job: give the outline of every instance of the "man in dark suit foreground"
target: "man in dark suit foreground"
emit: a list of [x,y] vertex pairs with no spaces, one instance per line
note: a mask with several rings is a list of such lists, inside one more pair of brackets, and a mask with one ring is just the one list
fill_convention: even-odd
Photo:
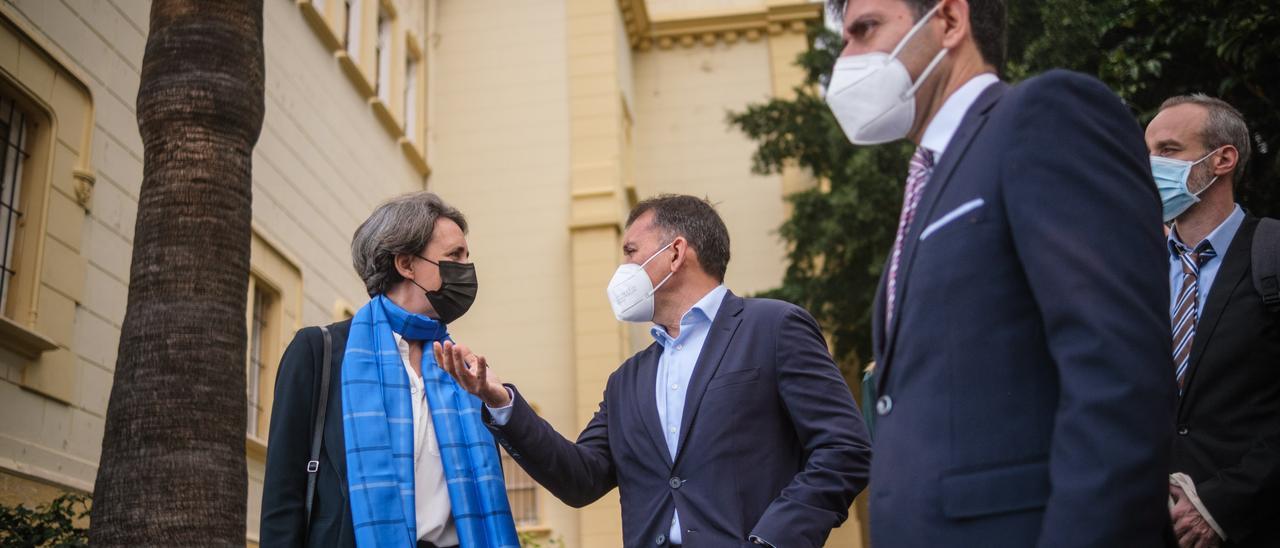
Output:
[[751,543],[787,547],[822,547],[831,529],[843,523],[855,496],[866,486],[870,456],[865,428],[849,389],[832,360],[818,325],[804,309],[776,300],[738,298],[722,285],[729,258],[729,237],[723,221],[706,200],[670,194],[642,202],[631,212],[623,242],[625,260],[610,284],[609,294],[616,316],[626,321],[653,322],[654,343],[622,364],[609,378],[599,410],[575,442],[566,440],[536,414],[514,386],[500,384],[483,359],[461,346],[437,346],[440,363],[466,388],[486,402],[486,418],[503,448],[537,481],[570,506],[582,507],[619,487],[625,546],[695,546],[699,548],[739,547]]
[[1161,545],[1169,528],[1167,475],[1175,393],[1171,371],[1166,253],[1160,226],[1160,210],[1139,125],[1118,98],[1096,79],[1057,70],[1012,87],[998,81],[997,70],[1004,60],[1005,12],[1003,0],[849,0],[834,2],[842,17],[846,45],[828,87],[827,101],[851,141],[866,145],[908,139],[918,146],[908,173],[903,211],[874,312],[873,328],[878,390],[870,529],[874,546],[1140,547]]
[[1236,204],[1233,198],[1251,154],[1250,134],[1241,113],[1227,103],[1201,94],[1169,98],[1148,126],[1146,136],[1154,174],[1164,199],[1165,219],[1171,221],[1165,278],[1171,285],[1170,315],[1173,324],[1175,377],[1181,387],[1173,446],[1172,519],[1181,546],[1280,547],[1280,303],[1267,307],[1252,274],[1266,265],[1253,264],[1254,251],[1280,257],[1280,232],[1268,232],[1261,223],[1278,223],[1272,219],[1258,220]]

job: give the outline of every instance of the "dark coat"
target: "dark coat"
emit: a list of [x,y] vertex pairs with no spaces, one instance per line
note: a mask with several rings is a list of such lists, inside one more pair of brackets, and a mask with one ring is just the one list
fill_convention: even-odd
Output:
[[1129,109],[1099,81],[1081,74],[1055,70],[1012,87],[1000,83],[987,88],[969,109],[932,174],[903,244],[893,325],[886,329],[883,280],[873,317],[879,393],[870,509],[872,542],[877,548],[952,546],[1016,547],[1053,546],[1126,548],[1162,545],[1170,529],[1167,476],[1176,392],[1172,363],[1167,281],[1168,264],[1161,227],[1161,209],[1141,131]]
[[831,358],[817,323],[802,308],[778,301],[740,298],[728,292],[713,322],[688,386],[676,458],[670,456],[659,421],[655,393],[656,374],[663,347],[655,343],[626,361],[610,376],[600,408],[574,444],[537,416],[517,391],[510,421],[493,429],[499,442],[533,478],[566,503],[579,508],[590,503],[619,487],[625,547],[665,546],[674,511],[679,510],[683,545],[701,548],[744,547],[752,534],[786,548],[822,547],[831,529],[842,523],[855,496],[866,486],[870,453],[865,427],[847,385]]
[[328,402],[320,462],[309,532],[305,524],[306,463],[309,459],[315,410],[321,382],[319,367],[323,354],[323,337],[318,327],[308,327],[298,331],[282,358],[277,377],[270,425],[260,528],[261,547],[327,547],[354,548],[355,544],[352,515],[347,493],[347,477],[342,415],[341,368],[351,320],[329,325],[333,341]]
[[[1232,241],[1206,299],[1203,315],[1198,322],[1183,394],[1178,406],[1176,435],[1173,440],[1173,471],[1187,473],[1194,481],[1198,493],[1209,512],[1229,536],[1227,546],[1252,547],[1280,547],[1280,314],[1266,310],[1252,280],[1252,247],[1258,219],[1247,217]],[[1267,244],[1280,247],[1280,241]]]

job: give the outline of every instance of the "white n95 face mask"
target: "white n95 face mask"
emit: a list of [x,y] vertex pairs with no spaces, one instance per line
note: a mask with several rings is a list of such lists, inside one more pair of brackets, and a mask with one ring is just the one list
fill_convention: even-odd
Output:
[[655,287],[643,268],[658,255],[673,245],[673,241],[657,251],[641,264],[625,263],[618,267],[607,288],[607,293],[615,316],[619,321],[636,322],[651,322],[654,314],[654,295],[659,287],[665,284],[674,272],[670,273]]
[[890,53],[877,52],[841,57],[836,62],[826,96],[826,101],[849,140],[856,145],[882,144],[905,138],[912,127],[916,111],[915,93],[948,52],[943,48],[928,65],[914,84],[907,69],[898,58],[902,50],[941,6],[940,1],[917,22]]

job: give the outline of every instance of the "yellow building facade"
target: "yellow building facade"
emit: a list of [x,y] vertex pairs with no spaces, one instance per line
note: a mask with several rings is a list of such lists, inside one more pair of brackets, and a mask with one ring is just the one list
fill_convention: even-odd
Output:
[[[252,258],[246,322],[249,327],[247,451],[250,483],[247,542],[255,545],[272,387],[280,353],[296,329],[347,317],[368,299],[348,260],[350,235],[376,204],[394,195],[427,188],[461,209],[472,224],[469,240],[483,287],[473,311],[450,328],[456,338],[486,355],[504,380],[515,383],[562,434],[573,439],[596,410],[608,375],[629,355],[650,342],[646,330],[615,321],[603,291],[620,258],[620,237],[627,210],[638,199],[662,192],[693,193],[713,200],[729,227],[733,244],[727,286],[743,295],[776,286],[783,276],[785,248],[774,232],[786,217],[785,195],[812,183],[800,173],[757,176],[749,171],[753,144],[726,124],[726,112],[791,92],[804,76],[791,62],[806,46],[805,25],[821,22],[821,4],[797,0],[525,0],[497,3],[472,0],[264,0],[267,117],[254,157]],[[127,292],[133,232],[142,177],[142,151],[134,107],[148,24],[147,0],[0,0],[0,126],[13,153],[0,194],[0,233],[6,238],[0,299],[0,504],[42,502],[64,491],[92,492]],[[521,528],[542,542],[574,547],[620,547],[620,515],[616,493],[582,510],[569,508],[512,469],[510,487]],[[859,523],[851,519],[828,546],[862,546]],[[18,211],[13,228],[4,228],[5,211]]]

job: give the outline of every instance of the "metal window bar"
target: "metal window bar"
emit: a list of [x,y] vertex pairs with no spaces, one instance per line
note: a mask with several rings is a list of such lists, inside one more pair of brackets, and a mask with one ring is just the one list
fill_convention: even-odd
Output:
[[0,231],[0,235],[3,239],[0,255],[0,312],[5,310],[12,277],[16,272],[13,254],[19,221],[23,214],[18,208],[20,195],[22,167],[29,154],[25,147],[27,119],[25,113],[18,109],[15,101],[11,98],[0,95],[0,139],[3,139],[3,146],[0,152]]
[[263,368],[263,333],[268,323],[266,315],[270,297],[261,287],[255,284],[253,294],[253,311],[250,338],[250,354],[247,372],[247,406],[248,420],[247,433],[254,436],[258,435],[258,426],[261,414],[261,376]]
[[507,453],[501,454],[507,493],[513,517],[517,526],[534,526],[540,524],[537,501],[537,484]]

